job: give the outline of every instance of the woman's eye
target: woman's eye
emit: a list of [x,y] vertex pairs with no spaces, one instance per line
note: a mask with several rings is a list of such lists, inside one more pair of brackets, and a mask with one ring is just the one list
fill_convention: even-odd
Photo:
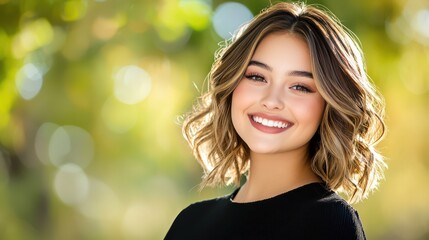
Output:
[[246,77],[246,78],[253,81],[264,82],[265,82],[265,81],[264,77],[257,74],[249,74],[244,76]]
[[302,85],[298,84],[293,86],[292,85],[291,89],[299,91],[306,93],[312,93],[313,91],[306,87]]

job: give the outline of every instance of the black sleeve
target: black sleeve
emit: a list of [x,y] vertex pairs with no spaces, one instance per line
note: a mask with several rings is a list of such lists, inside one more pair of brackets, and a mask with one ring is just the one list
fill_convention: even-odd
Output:
[[191,206],[188,206],[188,207],[182,210],[178,215],[173,222],[164,239],[165,240],[182,239],[186,239],[186,235],[187,229],[191,223],[190,224],[188,218],[189,220],[191,210]]
[[189,240],[198,239],[205,235],[207,224],[210,224],[212,214],[207,213],[207,208],[208,202],[203,201],[201,202],[193,203],[186,208],[181,211],[173,222],[164,239],[167,240],[176,240],[185,239]]
[[312,220],[312,225],[314,226],[309,229],[314,229],[314,231],[310,231],[310,239],[339,239],[362,240],[366,240],[366,238],[362,225],[361,221],[357,212],[351,206],[344,202],[340,201],[335,203],[323,204],[313,209],[311,214],[314,216]]

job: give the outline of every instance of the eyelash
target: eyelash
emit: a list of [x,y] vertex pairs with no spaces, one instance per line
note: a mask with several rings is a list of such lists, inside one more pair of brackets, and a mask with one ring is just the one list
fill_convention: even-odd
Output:
[[291,87],[291,89],[292,89],[303,92],[304,93],[312,93],[314,92],[310,89],[300,84],[297,84]]
[[265,78],[261,75],[256,73],[249,73],[251,74],[246,74],[245,77],[250,80],[252,81],[261,82],[266,82]]
[[[252,73],[244,75],[246,78],[252,81],[259,82],[266,82],[265,78],[261,75],[257,73]],[[289,88],[291,89],[299,91],[305,93],[313,93],[313,91],[307,87],[301,84],[296,84]]]

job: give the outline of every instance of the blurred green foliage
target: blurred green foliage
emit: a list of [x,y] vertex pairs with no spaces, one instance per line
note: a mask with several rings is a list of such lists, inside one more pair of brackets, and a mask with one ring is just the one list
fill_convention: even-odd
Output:
[[[126,0],[122,1],[104,0],[0,0],[0,239],[161,239],[179,211],[191,202],[227,193],[231,188],[196,191],[202,173],[181,135],[178,118],[190,108],[200,89],[213,61],[213,55],[222,40],[214,30],[212,17],[222,0]],[[337,0],[307,1],[324,5],[361,39],[369,74],[385,97],[387,105],[388,136],[379,148],[387,158],[389,168],[379,190],[361,203],[355,205],[360,214],[369,239],[429,239],[429,123],[429,2],[422,0],[343,1]],[[269,5],[270,0],[240,1],[254,14]]]

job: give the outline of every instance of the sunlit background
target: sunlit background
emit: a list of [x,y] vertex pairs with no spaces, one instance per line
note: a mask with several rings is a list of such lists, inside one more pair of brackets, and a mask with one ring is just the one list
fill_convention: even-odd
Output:
[[[270,0],[228,2],[219,0],[21,0],[0,0],[0,239],[162,239],[178,212],[192,202],[228,193],[232,188],[199,190],[195,187],[200,182],[201,170],[182,137],[178,117],[189,110],[199,91],[204,90],[203,83],[213,61],[213,56],[223,39],[228,39],[237,28],[269,4]],[[344,24],[359,36],[366,57],[369,74],[384,95],[387,103],[388,136],[380,146],[381,152],[387,156],[389,168],[379,190],[357,206],[369,239],[429,239],[429,0],[330,0],[312,1],[326,6],[340,18]]]

